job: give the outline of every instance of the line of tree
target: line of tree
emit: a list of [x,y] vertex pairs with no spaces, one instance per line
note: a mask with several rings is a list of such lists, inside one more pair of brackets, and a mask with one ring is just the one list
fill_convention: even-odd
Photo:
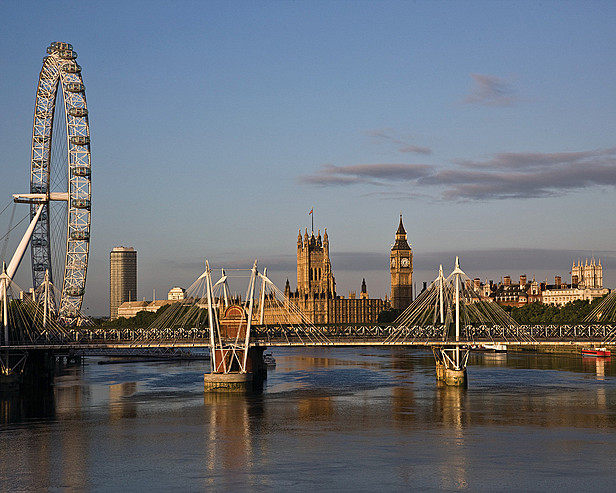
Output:
[[578,324],[583,322],[585,318],[605,297],[600,298],[595,298],[590,304],[588,301],[578,300],[568,303],[562,307],[558,306],[547,305],[539,302],[532,303],[519,307],[503,306],[504,309],[511,314],[512,318],[522,325],[565,325]]
[[[604,297],[596,298],[590,303],[584,300],[577,300],[569,303],[563,306],[556,306],[548,305],[538,302],[532,303],[519,307],[514,307],[507,305],[501,305],[503,309],[511,315],[514,320],[523,325],[569,325],[582,323],[588,314],[603,301]],[[378,316],[378,323],[392,323],[402,311],[391,308],[386,310],[381,311]]]
[[98,328],[110,330],[121,329],[131,329],[146,328],[150,326],[155,319],[163,313],[168,307],[168,305],[162,307],[156,312],[140,311],[134,316],[129,318],[121,317],[112,320],[108,319],[93,319],[93,321]]

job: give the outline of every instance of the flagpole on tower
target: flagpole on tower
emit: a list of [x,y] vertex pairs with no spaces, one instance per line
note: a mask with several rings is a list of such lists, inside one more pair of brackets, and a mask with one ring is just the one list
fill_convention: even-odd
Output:
[[313,208],[311,208],[311,212],[310,210],[309,214],[311,217],[311,225],[312,235],[314,232],[314,219]]

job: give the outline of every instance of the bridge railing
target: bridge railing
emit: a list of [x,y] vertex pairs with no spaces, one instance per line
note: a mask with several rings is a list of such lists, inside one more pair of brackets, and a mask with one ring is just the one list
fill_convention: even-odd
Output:
[[[269,342],[280,343],[286,341],[294,344],[304,342],[327,344],[328,342],[379,341],[392,344],[410,342],[448,341],[447,332],[443,326],[425,326],[397,327],[381,324],[344,324],[309,326],[287,325],[253,325],[251,340],[265,345]],[[117,329],[106,330],[88,327],[68,329],[64,335],[42,331],[35,338],[21,341],[11,341],[11,345],[18,346],[22,345],[87,344],[108,344],[115,343],[132,344],[141,346],[159,343],[189,343],[193,341],[204,346],[209,340],[209,328]],[[498,326],[467,326],[462,329],[461,340],[470,343],[492,341],[492,340],[531,343],[535,341],[616,341],[616,325],[580,325],[529,325],[502,327]]]

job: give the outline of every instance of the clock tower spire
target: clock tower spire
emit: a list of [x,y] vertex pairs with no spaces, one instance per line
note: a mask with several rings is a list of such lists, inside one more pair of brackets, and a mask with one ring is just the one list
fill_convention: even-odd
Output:
[[402,221],[402,214],[400,214],[400,220],[398,228],[395,235],[395,242],[391,249],[390,256],[391,292],[391,305],[393,309],[403,310],[412,302],[412,287],[413,259],[412,250],[407,241],[407,234]]

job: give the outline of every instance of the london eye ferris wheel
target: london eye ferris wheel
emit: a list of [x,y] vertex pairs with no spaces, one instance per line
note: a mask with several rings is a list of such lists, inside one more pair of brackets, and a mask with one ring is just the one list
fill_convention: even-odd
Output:
[[79,319],[85,288],[90,239],[91,209],[91,162],[88,111],[81,67],[76,61],[77,55],[70,44],[62,42],[52,42],[48,48],[39,77],[36,95],[32,136],[30,170],[30,193],[14,195],[15,201],[29,203],[31,220],[39,214],[30,242],[33,286],[35,290],[45,282],[46,275],[61,293],[55,301],[56,309],[59,317],[69,323]]

